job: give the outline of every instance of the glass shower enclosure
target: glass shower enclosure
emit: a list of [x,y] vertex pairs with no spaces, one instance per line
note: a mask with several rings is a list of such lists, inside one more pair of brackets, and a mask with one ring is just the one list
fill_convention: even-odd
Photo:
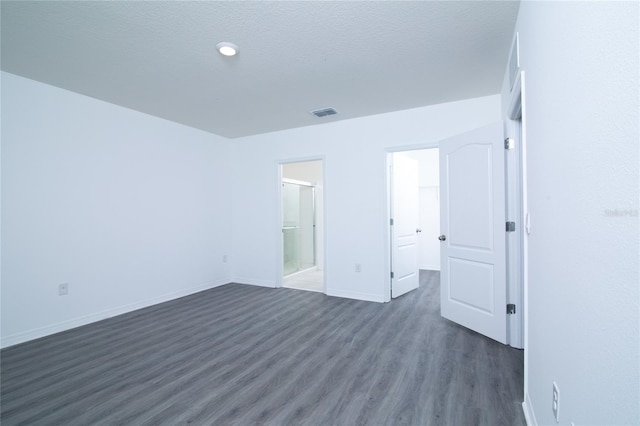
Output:
[[283,257],[283,272],[284,276],[290,275],[300,271],[312,268],[316,265],[316,235],[315,188],[311,183],[287,179],[282,179],[282,213]]

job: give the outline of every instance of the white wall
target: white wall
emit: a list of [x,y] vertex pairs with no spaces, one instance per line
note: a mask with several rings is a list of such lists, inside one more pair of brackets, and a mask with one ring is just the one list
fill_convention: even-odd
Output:
[[[532,229],[529,239],[528,333],[527,354],[527,391],[530,420],[542,425],[556,424],[552,411],[552,382],[556,381],[560,389],[560,424],[640,425],[639,234],[639,134],[638,123],[639,3],[633,2],[525,2],[521,4],[517,28],[520,37],[521,67],[525,72],[525,113],[528,154],[529,201]],[[503,106],[507,100],[505,86]]]
[[322,186],[323,174],[323,163],[319,159],[314,161],[310,161],[298,162],[283,164],[282,169],[282,176],[286,178],[308,182],[318,186]]
[[419,186],[423,188],[428,187],[439,187],[439,148],[433,148],[431,149],[424,149],[409,151],[404,151],[404,154],[418,161],[419,163]]
[[[230,155],[227,141],[210,134],[6,73],[2,75],[2,347],[229,282],[229,272],[221,257],[230,252]],[[69,295],[58,297],[58,283],[69,283]]]
[[[323,157],[325,164],[325,216],[326,238],[325,262],[327,294],[376,301],[384,301],[389,247],[386,241],[386,148],[434,143],[445,138],[500,120],[500,96],[485,97],[404,111],[248,137],[234,140],[232,146],[233,168],[233,261],[235,281],[268,286],[276,285],[278,272],[277,252],[279,234],[277,165],[279,161]],[[355,263],[363,265],[360,273],[355,272]]]

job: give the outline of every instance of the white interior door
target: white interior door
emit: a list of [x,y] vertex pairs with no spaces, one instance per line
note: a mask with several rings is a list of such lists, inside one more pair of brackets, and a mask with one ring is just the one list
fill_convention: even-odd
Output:
[[502,122],[444,140],[440,146],[441,222],[441,315],[446,318],[498,341],[506,344],[505,213],[504,150]]
[[392,268],[391,291],[392,298],[398,297],[410,291],[418,288],[419,282],[418,257],[418,240],[417,236],[419,214],[419,184],[418,161],[410,158],[400,153],[394,153],[392,164],[392,217],[393,221],[392,232]]

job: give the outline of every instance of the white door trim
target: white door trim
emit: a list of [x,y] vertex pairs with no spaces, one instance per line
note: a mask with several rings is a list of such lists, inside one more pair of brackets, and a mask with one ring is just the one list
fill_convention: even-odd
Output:
[[525,71],[520,71],[516,77],[509,101],[506,117],[510,125],[508,131],[512,131],[519,126],[516,121],[520,121],[519,128],[520,138],[520,167],[521,213],[521,251],[520,274],[522,278],[520,290],[520,299],[523,305],[521,311],[522,348],[524,349],[524,400],[523,407],[526,414],[528,409],[525,403],[529,399],[528,390],[528,374],[529,356],[528,349],[529,345],[528,334],[528,314],[529,310],[528,295],[529,284],[528,279],[528,239],[531,231],[528,199],[527,146],[526,96],[525,85]]
[[508,275],[507,280],[508,298],[506,302],[516,304],[516,314],[508,316],[508,338],[507,342],[510,346],[521,349],[524,347],[524,316],[526,312],[524,300],[524,266],[525,258],[524,254],[525,236],[525,192],[526,186],[524,180],[526,176],[524,171],[525,159],[524,128],[522,118],[522,106],[523,72],[518,72],[515,76],[505,120],[505,136],[514,140],[513,150],[507,151],[505,169],[507,173],[507,210],[507,220],[516,222],[515,232],[507,234],[507,269]]

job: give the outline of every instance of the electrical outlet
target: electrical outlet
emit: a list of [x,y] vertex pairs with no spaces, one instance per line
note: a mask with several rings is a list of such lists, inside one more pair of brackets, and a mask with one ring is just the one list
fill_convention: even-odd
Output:
[[557,423],[559,423],[559,389],[556,383],[554,381],[553,384],[553,404],[552,406],[554,415]]
[[355,265],[355,271],[356,273],[360,273],[361,271],[361,264],[357,263]]
[[68,295],[68,283],[62,283],[58,285],[58,292],[59,296]]

